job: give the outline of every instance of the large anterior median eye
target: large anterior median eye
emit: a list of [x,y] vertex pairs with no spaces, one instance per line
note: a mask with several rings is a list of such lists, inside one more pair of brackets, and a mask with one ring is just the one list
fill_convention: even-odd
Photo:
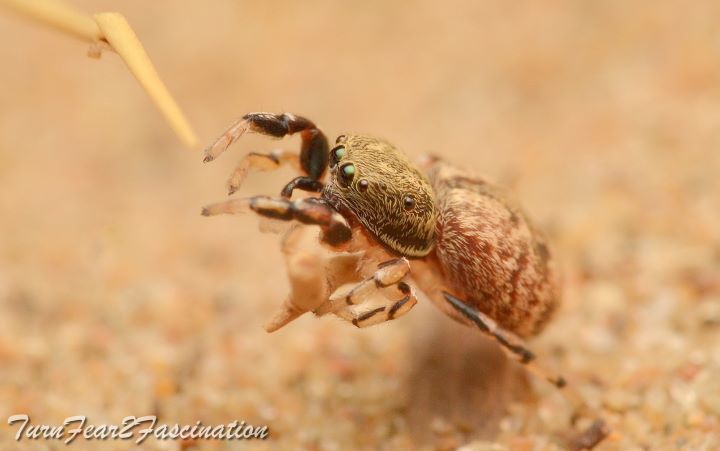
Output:
[[355,167],[352,163],[348,163],[340,166],[338,173],[338,180],[342,186],[346,187],[349,186],[353,179],[355,174]]
[[346,149],[342,146],[339,146],[335,148],[330,152],[329,167],[334,168],[337,163],[344,157],[346,153]]

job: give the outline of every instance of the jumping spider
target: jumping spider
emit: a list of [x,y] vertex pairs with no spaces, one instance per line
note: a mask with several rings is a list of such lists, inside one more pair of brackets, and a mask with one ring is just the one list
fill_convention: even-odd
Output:
[[[205,207],[202,215],[231,214],[253,211],[265,219],[292,223],[281,242],[292,290],[287,300],[265,327],[268,332],[275,331],[309,310],[319,316],[331,313],[361,328],[398,318],[416,305],[415,285],[445,313],[461,323],[476,328],[499,344],[505,353],[560,389],[567,384],[561,376],[551,376],[534,364],[535,356],[522,340],[540,332],[557,308],[559,295],[556,273],[549,249],[541,233],[534,228],[521,209],[507,199],[497,187],[433,157],[425,157],[416,165],[390,143],[370,136],[349,133],[338,136],[331,150],[325,135],[310,120],[293,114],[249,113],[232,125],[216,142],[205,150],[205,163],[213,160],[247,131],[278,138],[299,133],[302,141],[300,152],[278,150],[268,153],[247,153],[228,181],[229,195],[239,188],[248,170],[272,170],[289,163],[302,173],[284,186],[279,197],[257,196],[230,200]],[[571,449],[591,449],[610,433],[601,417],[568,443]],[[300,249],[298,243],[307,225],[320,226],[319,238],[331,257]],[[596,415],[570,386],[564,390],[574,407],[573,421],[584,414]],[[295,189],[320,194],[291,201]]]
[[[293,114],[249,113],[231,126],[205,153],[205,163],[214,159],[247,131],[279,138],[299,132],[302,142],[300,152],[247,153],[229,180],[230,195],[238,189],[248,169],[273,170],[286,163],[295,165],[301,174],[285,185],[279,197],[258,196],[230,200],[203,208],[203,215],[230,214],[252,211],[264,217],[320,227],[320,242],[337,252],[327,265],[313,265],[313,258],[299,259],[314,268],[310,273],[293,271],[294,265],[287,264],[294,294],[265,329],[275,331],[308,310],[320,315],[332,313],[360,328],[392,320],[405,314],[416,304],[415,285],[446,314],[496,340],[505,352],[558,387],[566,385],[562,377],[548,376],[531,363],[535,358],[522,339],[539,333],[558,305],[558,287],[550,253],[542,235],[533,227],[521,209],[506,199],[498,188],[434,157],[425,157],[417,166],[389,142],[369,136],[349,133],[338,136],[331,150],[325,135],[310,120]],[[297,258],[292,228],[282,245],[287,259]],[[294,189],[320,194],[291,201]],[[374,272],[362,281],[357,274],[371,263]],[[365,302],[382,291],[384,306]],[[389,298],[387,287],[395,287],[400,298]],[[351,281],[356,284],[349,290],[337,286]]]

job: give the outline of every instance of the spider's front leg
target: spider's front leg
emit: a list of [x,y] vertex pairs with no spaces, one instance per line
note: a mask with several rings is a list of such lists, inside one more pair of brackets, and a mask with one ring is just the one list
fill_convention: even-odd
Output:
[[249,169],[266,171],[276,169],[283,164],[292,163],[304,174],[297,177],[285,185],[281,193],[283,197],[290,198],[294,189],[316,192],[323,190],[321,180],[327,167],[329,147],[326,136],[311,121],[303,117],[287,113],[280,114],[266,113],[249,113],[231,125],[226,132],[204,151],[204,161],[209,162],[216,158],[245,133],[258,133],[268,136],[279,138],[299,132],[302,142],[300,153],[280,150],[268,153],[253,152],[246,155],[238,165],[228,181],[228,193],[232,194],[239,189]]
[[345,218],[322,199],[313,197],[292,201],[285,198],[276,198],[265,196],[252,196],[254,197],[234,199],[206,206],[202,210],[202,215],[209,216],[224,214],[237,214],[253,212],[261,216],[276,220],[287,221],[295,220],[307,225],[318,225],[321,229],[321,241],[332,246],[339,246],[350,241],[352,237],[352,229]]
[[[331,313],[350,322],[357,327],[366,327],[394,319],[399,317],[410,311],[417,301],[414,289],[402,279],[411,271],[407,258],[398,258],[380,264],[372,276],[347,289],[340,288],[333,293],[327,302],[314,312],[319,315]],[[398,299],[385,299],[385,305],[379,305],[367,302],[382,289],[396,286],[402,297]]]

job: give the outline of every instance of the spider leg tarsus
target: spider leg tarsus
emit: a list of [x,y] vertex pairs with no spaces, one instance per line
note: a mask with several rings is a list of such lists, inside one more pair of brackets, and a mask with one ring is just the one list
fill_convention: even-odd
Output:
[[252,198],[241,198],[239,199],[233,199],[208,205],[202,208],[201,213],[204,216],[213,216],[223,214],[233,214],[246,213],[252,210]]
[[245,133],[248,129],[249,124],[245,116],[235,122],[214,142],[204,150],[204,155],[203,162],[206,163],[212,161],[225,151],[228,147]]

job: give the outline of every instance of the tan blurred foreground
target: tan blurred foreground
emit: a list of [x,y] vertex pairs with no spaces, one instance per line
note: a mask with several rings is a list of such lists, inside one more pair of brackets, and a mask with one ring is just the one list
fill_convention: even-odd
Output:
[[[537,354],[564,373],[590,403],[602,409],[614,433],[599,449],[714,449],[720,446],[720,54],[719,3],[705,0],[686,7],[672,2],[416,2],[301,2],[77,1],[72,3],[87,11],[120,10],[133,26],[169,88],[205,143],[210,141],[245,111],[289,111],[309,116],[333,137],[345,130],[370,132],[390,139],[413,156],[431,151],[509,185],[539,224],[549,231],[564,269],[565,303],[554,322],[532,345]],[[248,136],[214,164],[203,165],[201,153],[184,150],[117,58],[87,59],[84,45],[0,11],[0,353],[0,449],[59,449],[62,442],[12,441],[16,429],[4,423],[12,413],[27,413],[35,423],[57,424],[70,415],[86,415],[93,424],[117,424],[127,415],[157,415],[162,423],[224,424],[236,419],[271,427],[266,442],[197,442],[199,449],[449,449],[473,441],[467,449],[557,449],[563,446],[570,405],[550,386],[528,378],[474,331],[453,324],[426,301],[397,322],[361,331],[337,320],[304,317],[272,335],[261,328],[288,290],[277,237],[258,232],[256,217],[200,217],[200,206],[225,198],[224,181],[242,152],[298,145],[296,138],[278,143]],[[251,176],[239,195],[276,193],[292,174],[285,169],[275,174]],[[131,441],[76,442],[71,449],[131,449]],[[177,449],[190,443],[146,441],[143,449]]]

